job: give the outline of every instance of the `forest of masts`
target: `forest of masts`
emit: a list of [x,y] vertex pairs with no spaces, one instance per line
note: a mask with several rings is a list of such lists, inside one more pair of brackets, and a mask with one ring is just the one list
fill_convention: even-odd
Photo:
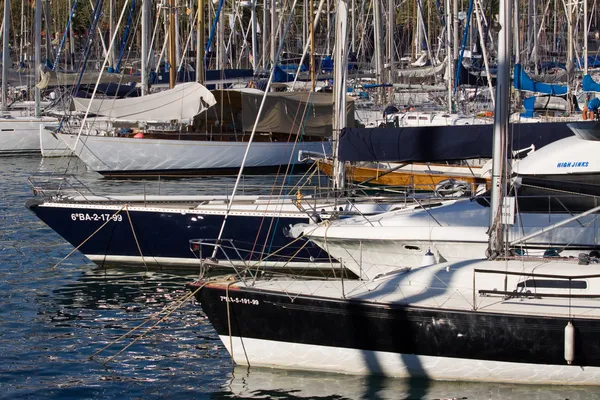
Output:
[[[432,64],[443,62],[448,47],[455,60],[464,49],[480,52],[484,46],[492,61],[495,54],[498,26],[497,19],[499,0],[381,0],[377,7],[373,0],[348,0],[350,8],[347,45],[364,71],[373,68],[375,41],[380,40],[385,65],[392,61],[396,69],[407,68],[425,52]],[[148,22],[150,64],[163,51],[170,11],[175,14],[177,64],[194,64],[198,26],[204,30],[205,48],[209,39],[206,68],[268,68],[279,46],[294,0],[239,1],[169,0],[164,2],[150,2]],[[139,64],[141,40],[142,0],[42,0],[42,53],[52,64],[64,35],[63,50],[60,55],[58,67],[71,70],[76,69],[81,50],[92,35],[94,46],[93,58],[100,61],[105,55],[112,29],[117,31],[117,39],[108,65],[114,65],[121,51],[121,70]],[[595,56],[598,50],[598,0],[567,2],[563,0],[523,0],[513,3],[514,29],[518,34],[518,46],[513,46],[514,57],[529,70],[534,70],[544,61],[567,62],[569,37],[572,37],[574,61],[580,59],[584,51],[584,33],[589,39],[588,55]],[[20,61],[22,67],[31,67],[33,56],[33,28],[35,1],[13,0],[11,4],[10,41],[13,63]],[[320,1],[297,0],[291,25],[283,42],[281,61],[298,60],[310,36],[310,26],[317,14]],[[336,0],[323,0],[322,10],[314,35],[314,46],[309,47],[314,54],[325,56],[333,53]],[[95,32],[89,32],[95,7],[103,7]],[[256,22],[255,32],[256,60],[252,58],[253,16]],[[379,11],[381,32],[376,35],[374,11]],[[446,15],[450,16],[451,36],[445,33]],[[124,6],[126,10],[120,27],[115,25]],[[200,19],[197,13],[200,6],[204,7],[204,18]],[[66,25],[72,12],[69,30]],[[214,22],[219,13],[219,23]],[[449,14],[444,7],[450,7]]]

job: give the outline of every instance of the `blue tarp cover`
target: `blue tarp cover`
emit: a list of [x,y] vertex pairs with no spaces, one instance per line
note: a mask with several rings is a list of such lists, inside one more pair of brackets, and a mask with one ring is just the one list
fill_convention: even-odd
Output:
[[534,81],[522,68],[520,64],[515,64],[514,69],[514,89],[536,93],[559,95],[566,95],[568,87],[565,85],[550,84]]
[[583,77],[582,84],[583,91],[588,92],[600,92],[600,84],[594,81],[592,77],[588,74]]

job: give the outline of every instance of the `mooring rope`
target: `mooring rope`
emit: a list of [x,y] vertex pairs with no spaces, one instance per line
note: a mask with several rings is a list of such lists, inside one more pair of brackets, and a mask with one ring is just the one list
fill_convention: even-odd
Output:
[[133,333],[164,312],[168,312],[166,314],[139,336],[115,354],[107,359],[103,364],[106,365],[123,352],[130,347],[147,334],[160,323],[167,319],[172,313],[178,309],[203,288],[208,284],[204,283],[193,292],[188,293],[178,300],[166,306],[161,310],[159,312],[155,313],[143,322],[111,342],[107,345],[93,354],[88,358],[91,360],[99,354],[114,344]]

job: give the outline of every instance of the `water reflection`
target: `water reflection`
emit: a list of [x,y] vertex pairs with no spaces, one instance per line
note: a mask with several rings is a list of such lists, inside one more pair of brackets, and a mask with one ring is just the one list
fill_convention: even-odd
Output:
[[235,367],[230,381],[223,387],[223,391],[215,394],[212,398],[250,398],[263,399],[267,398],[288,399],[454,399],[477,399],[520,400],[525,398],[530,400],[565,399],[569,400],[599,398],[600,389],[595,387],[583,387],[541,386],[482,383],[425,381],[319,373],[315,372],[293,371],[259,368]]

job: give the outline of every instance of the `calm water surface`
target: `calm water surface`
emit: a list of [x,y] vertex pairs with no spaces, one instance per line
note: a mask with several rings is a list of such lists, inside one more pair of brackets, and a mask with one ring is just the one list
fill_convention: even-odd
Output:
[[[113,268],[99,269],[77,252],[60,263],[73,249],[24,207],[25,201],[33,195],[27,179],[32,173],[42,172],[49,173],[64,165],[64,161],[29,158],[0,158],[0,342],[0,398],[163,398],[392,399],[587,399],[600,398],[600,390],[592,388],[549,387],[416,381],[233,367],[227,353],[198,305],[187,302],[145,335],[146,329],[166,314],[162,311],[186,295],[185,284],[194,279],[195,274]],[[117,182],[104,180],[72,159],[69,169],[98,194],[104,191],[127,193],[143,190],[154,193],[180,191],[204,193],[218,183],[220,190],[233,184],[233,178],[220,178],[163,182]],[[102,352],[90,361],[90,356],[158,313],[158,317]],[[270,178],[260,177],[246,180],[266,186]]]

